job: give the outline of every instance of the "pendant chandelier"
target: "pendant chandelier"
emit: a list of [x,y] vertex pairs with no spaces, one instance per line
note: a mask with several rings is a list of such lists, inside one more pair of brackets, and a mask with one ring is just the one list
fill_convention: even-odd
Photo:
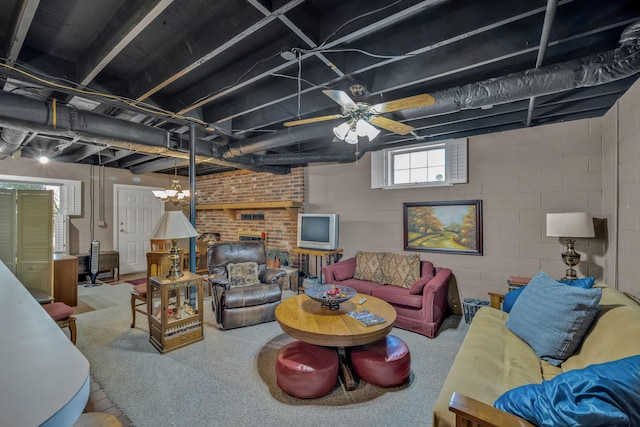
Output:
[[[180,204],[184,205],[188,203],[190,195],[190,190],[182,190],[180,183],[178,179],[173,179],[171,181],[172,183],[170,188],[163,190],[154,190],[152,191],[155,197],[156,197],[162,202],[172,202],[175,206]],[[177,167],[175,173],[176,178],[177,178]]]

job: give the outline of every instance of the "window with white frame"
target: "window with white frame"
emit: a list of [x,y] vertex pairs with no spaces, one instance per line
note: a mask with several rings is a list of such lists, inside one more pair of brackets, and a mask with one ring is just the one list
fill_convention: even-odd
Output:
[[388,189],[451,185],[459,183],[467,183],[467,138],[442,141],[436,143],[422,144],[399,148],[387,149],[372,153],[372,178],[371,187]]

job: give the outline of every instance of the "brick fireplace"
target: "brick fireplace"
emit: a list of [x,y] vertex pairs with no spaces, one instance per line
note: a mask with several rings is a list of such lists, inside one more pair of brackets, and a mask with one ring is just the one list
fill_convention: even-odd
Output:
[[[292,168],[290,175],[276,175],[268,173],[259,173],[242,170],[198,177],[196,184],[196,205],[219,204],[232,204],[258,202],[280,202],[293,201],[303,205],[305,190],[304,167]],[[291,250],[296,247],[297,219],[293,212],[280,208],[258,208],[254,209],[236,209],[232,211],[219,209],[196,210],[196,229],[200,232],[221,232],[221,241],[238,240],[240,235],[256,238],[264,233],[267,248],[276,248],[290,252],[292,261],[296,259]],[[303,212],[303,208],[299,208],[298,212]]]

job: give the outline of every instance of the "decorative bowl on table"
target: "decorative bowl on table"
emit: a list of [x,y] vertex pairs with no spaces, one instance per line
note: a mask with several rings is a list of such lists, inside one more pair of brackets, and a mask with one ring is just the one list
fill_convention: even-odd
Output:
[[327,306],[331,310],[335,310],[339,308],[339,304],[353,298],[357,293],[355,289],[346,286],[326,284],[327,285],[317,285],[305,289],[305,294],[314,300],[320,302],[323,306]]

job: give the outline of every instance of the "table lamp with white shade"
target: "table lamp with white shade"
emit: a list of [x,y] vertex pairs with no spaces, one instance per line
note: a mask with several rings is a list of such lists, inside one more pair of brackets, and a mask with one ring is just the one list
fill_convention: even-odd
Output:
[[169,258],[172,262],[167,278],[175,280],[183,276],[183,274],[180,270],[181,249],[177,245],[178,239],[195,237],[199,235],[187,218],[183,212],[179,211],[166,211],[162,216],[151,234],[150,239],[165,240],[171,240],[172,245],[169,251]]
[[562,258],[564,263],[569,266],[565,273],[563,280],[576,280],[577,276],[576,271],[572,268],[580,263],[580,254],[576,252],[574,248],[575,238],[591,238],[595,237],[592,215],[587,212],[567,212],[565,213],[547,213],[546,220],[546,235],[556,237],[565,237],[567,245],[565,252],[562,253]]

